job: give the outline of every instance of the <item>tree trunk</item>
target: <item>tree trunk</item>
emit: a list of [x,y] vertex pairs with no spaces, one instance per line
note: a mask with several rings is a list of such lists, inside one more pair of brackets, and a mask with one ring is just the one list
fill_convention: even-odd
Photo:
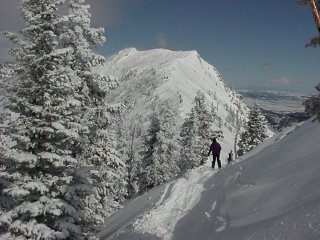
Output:
[[317,4],[316,6],[315,0],[309,0],[309,4],[312,11],[313,17],[315,21],[317,28],[320,34],[320,20],[319,13],[317,9]]

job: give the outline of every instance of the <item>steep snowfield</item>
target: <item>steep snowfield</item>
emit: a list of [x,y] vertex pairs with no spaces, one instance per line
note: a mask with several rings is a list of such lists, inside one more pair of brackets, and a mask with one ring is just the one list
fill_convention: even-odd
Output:
[[300,126],[286,131],[268,140],[238,161],[218,171],[203,167],[189,172],[183,177],[158,187],[131,201],[119,212],[109,219],[104,229],[100,234],[101,239],[133,240],[170,239],[184,240],[221,239],[249,239],[254,240],[269,239],[291,239],[295,240],[308,239],[320,239],[320,150],[319,146],[320,138],[320,124],[309,120]]
[[148,121],[147,117],[151,110],[152,101],[157,97],[162,101],[169,99],[181,99],[181,105],[177,104],[180,112],[176,125],[181,126],[183,120],[190,111],[192,107],[192,103],[199,89],[205,93],[208,106],[213,105],[217,110],[217,114],[222,120],[222,128],[225,137],[222,141],[222,145],[225,157],[231,147],[233,150],[234,134],[234,127],[232,122],[227,120],[231,108],[235,113],[238,109],[240,114],[244,119],[248,110],[246,106],[239,98],[239,94],[233,91],[224,84],[219,73],[214,67],[203,60],[196,51],[171,51],[163,49],[157,49],[145,51],[138,51],[132,47],[121,51],[117,54],[107,59],[106,64],[97,70],[102,73],[114,76],[118,78],[120,83],[118,88],[110,93],[109,102],[124,102],[129,110],[126,114],[127,118],[134,119],[142,116],[142,120],[138,124],[142,125]]

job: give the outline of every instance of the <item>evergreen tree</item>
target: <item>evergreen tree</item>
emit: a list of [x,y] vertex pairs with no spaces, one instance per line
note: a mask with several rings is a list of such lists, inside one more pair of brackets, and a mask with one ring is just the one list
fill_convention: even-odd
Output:
[[104,32],[104,28],[92,28],[90,25],[90,19],[91,15],[88,10],[89,10],[90,6],[84,4],[86,0],[69,0],[68,13],[65,17],[61,18],[59,25],[58,25],[60,33],[59,38],[59,43],[63,46],[66,57],[66,64],[68,64],[84,82],[89,89],[92,96],[95,100],[97,105],[100,105],[106,94],[112,89],[116,88],[118,84],[116,79],[96,73],[93,69],[93,67],[103,64],[105,60],[103,56],[96,54],[92,49],[96,48],[98,45],[102,45],[105,41]]
[[245,131],[241,134],[240,139],[238,143],[238,149],[237,153],[239,157],[252,149],[260,143],[263,142],[266,137],[267,137],[266,132],[266,121],[264,117],[257,106],[255,106],[255,107],[251,109],[248,115],[248,120],[246,123],[245,127]]
[[127,170],[124,162],[120,159],[120,155],[116,149],[115,135],[113,130],[114,120],[117,115],[121,113],[123,107],[120,105],[111,106],[107,104],[105,97],[110,91],[116,88],[118,84],[116,79],[96,73],[93,68],[104,63],[105,58],[93,52],[93,48],[103,44],[105,40],[103,28],[92,28],[90,25],[90,19],[89,6],[85,4],[85,0],[69,0],[68,11],[67,16],[61,19],[59,25],[60,34],[59,39],[60,44],[65,50],[66,64],[81,78],[85,88],[89,90],[90,104],[84,118],[88,120],[90,132],[88,140],[83,146],[83,152],[79,159],[81,165],[87,165],[92,166],[95,170],[91,172],[90,177],[94,179],[93,183],[95,186],[92,193],[84,199],[86,218],[89,226],[95,226],[90,231],[97,230],[104,222],[107,217],[120,208],[120,203],[126,198],[126,186]]
[[319,92],[317,95],[314,95],[307,99],[304,103],[305,107],[305,111],[309,114],[312,115],[316,115],[317,118],[320,123],[320,83],[316,86],[316,88]]
[[182,171],[184,171],[200,166],[200,162],[201,156],[197,155],[197,152],[195,151],[195,147],[197,143],[198,124],[196,114],[195,108],[192,108],[190,113],[189,113],[182,126],[180,134],[180,142],[181,148],[179,165]]
[[149,167],[148,166],[153,166],[153,161],[154,147],[156,143],[157,139],[157,134],[160,130],[160,126],[158,114],[158,109],[155,109],[159,106],[156,103],[153,107],[153,110],[150,116],[150,124],[149,126],[143,142],[144,143],[144,147],[145,149],[139,154],[143,157],[142,158],[139,175],[139,187],[141,192],[143,192],[155,186],[155,185],[149,183],[149,172],[145,170]]
[[237,150],[238,140],[240,133],[240,131],[244,124],[243,122],[244,122],[241,116],[242,111],[241,109],[240,102],[238,102],[234,105],[236,105],[236,110],[235,110],[230,107],[226,120],[232,126],[234,130],[234,150],[235,156],[233,157],[237,158]]
[[144,152],[143,163],[144,167],[141,176],[141,191],[144,191],[168,181],[175,177],[179,171],[178,163],[179,157],[179,146],[176,139],[177,131],[176,123],[177,107],[174,103],[176,102],[168,100],[163,103],[156,103],[153,114],[151,116],[151,122],[145,142],[147,150]]
[[127,168],[128,177],[127,178],[127,198],[131,198],[135,196],[139,191],[138,177],[139,173],[139,166],[141,166],[141,158],[138,153],[137,149],[141,148],[139,139],[141,135],[141,127],[142,117],[143,116],[139,115],[129,120],[122,117],[117,120],[117,134],[118,144],[117,149],[121,155],[121,159],[125,159],[125,164]]
[[14,75],[14,69],[15,65],[14,64],[10,64],[2,65],[0,63],[0,77],[1,85],[5,83],[1,81],[3,81],[7,79],[8,79]]
[[[82,0],[70,0],[69,14],[64,17],[57,15],[59,8],[64,2],[63,0],[23,0],[20,8],[27,27],[18,34],[5,33],[10,40],[18,46],[10,51],[17,59],[15,70],[17,77],[7,89],[10,95],[8,108],[19,115],[10,121],[8,130],[4,131],[5,136],[15,141],[15,145],[9,146],[1,145],[1,170],[0,174],[1,194],[0,204],[2,213],[0,217],[0,232],[4,238],[39,239],[82,239],[84,226],[88,225],[97,211],[96,206],[91,198],[96,193],[92,187],[101,176],[106,176],[106,182],[113,178],[109,171],[101,172],[92,170],[93,160],[86,162],[83,157],[99,149],[106,141],[100,142],[91,151],[90,144],[98,138],[108,139],[105,127],[100,129],[98,123],[104,126],[110,123],[110,112],[117,112],[119,107],[107,107],[99,105],[107,91],[116,85],[114,79],[105,79],[92,72],[92,67],[103,60],[89,49],[103,42],[102,30],[90,29],[87,8]],[[112,149],[111,142],[106,142],[111,143],[102,149],[108,160],[108,167],[118,170],[114,165],[123,166]],[[103,195],[112,196],[109,205],[114,204],[114,192],[119,195],[118,185],[110,183],[109,191]],[[91,205],[93,211],[91,218],[88,212]],[[116,200],[121,200],[120,195]]]
[[234,148],[234,157],[236,160],[237,156],[237,152],[238,140],[240,133],[241,128],[243,127],[244,123],[243,119],[242,119],[240,114],[239,114],[241,110],[240,111],[240,107],[238,104],[238,109],[236,114],[235,123],[234,128],[235,126],[235,131]]
[[208,150],[210,146],[211,141],[212,137],[223,138],[221,130],[213,131],[213,124],[215,120],[216,116],[213,108],[209,109],[205,101],[205,94],[199,91],[196,96],[194,100],[194,106],[182,126],[181,135],[180,133],[182,147],[180,157],[181,155],[180,165],[181,163],[181,169],[185,170],[197,167],[206,163]]
[[90,172],[91,179],[94,179],[93,183],[94,187],[92,193],[86,197],[83,201],[85,208],[86,219],[90,228],[89,231],[97,231],[105,221],[105,219],[121,207],[120,203],[124,201],[127,194],[126,179],[127,181],[127,172],[125,164],[120,157],[120,155],[116,149],[116,144],[114,141],[116,138],[113,130],[107,129],[100,129],[95,132],[94,137],[90,136],[90,142],[81,156],[80,163],[82,164],[91,165],[94,170]]

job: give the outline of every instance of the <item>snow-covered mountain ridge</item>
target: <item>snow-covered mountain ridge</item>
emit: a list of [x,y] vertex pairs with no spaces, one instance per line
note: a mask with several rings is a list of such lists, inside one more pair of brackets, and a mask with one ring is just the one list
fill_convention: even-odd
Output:
[[108,220],[105,228],[100,234],[101,239],[134,240],[173,239],[177,240],[210,239],[228,240],[233,239],[245,240],[276,239],[288,239],[299,240],[304,239],[315,240],[320,238],[320,192],[319,188],[320,180],[319,174],[320,168],[320,149],[318,145],[320,138],[320,123],[309,120],[302,125],[289,129],[270,139],[244,156],[242,160],[227,166],[217,172],[203,166],[190,171],[183,177],[155,188],[141,196],[132,200],[120,211]]
[[119,87],[111,93],[109,101],[113,103],[122,102],[128,107],[127,118],[136,119],[140,116],[139,124],[141,125],[147,121],[146,117],[150,112],[153,100],[157,98],[161,101],[167,100],[176,101],[179,109],[179,116],[177,120],[177,125],[181,126],[183,120],[192,107],[193,102],[198,90],[204,91],[208,106],[212,106],[216,108],[217,114],[221,120],[221,127],[225,137],[222,141],[223,151],[228,151],[233,148],[234,134],[234,121],[230,115],[234,115],[238,112],[241,118],[245,119],[248,109],[244,103],[240,100],[240,95],[229,88],[225,85],[219,73],[215,68],[200,57],[196,51],[173,51],[162,49],[157,49],[145,51],[139,51],[133,48],[129,48],[121,51],[117,54],[108,58],[105,65],[97,70],[107,75],[113,75],[119,79]]

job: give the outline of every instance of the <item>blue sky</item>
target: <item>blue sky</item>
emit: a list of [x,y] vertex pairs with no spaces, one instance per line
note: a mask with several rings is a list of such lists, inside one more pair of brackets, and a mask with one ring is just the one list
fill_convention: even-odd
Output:
[[[107,40],[104,46],[99,50],[103,55],[108,56],[124,48],[135,47],[139,50],[143,50],[162,47],[172,50],[197,50],[202,57],[219,70],[225,81],[237,89],[275,89],[312,92],[314,87],[320,80],[320,69],[319,64],[320,48],[305,48],[304,46],[311,37],[317,35],[317,30],[313,21],[310,9],[305,6],[299,6],[295,0],[230,0],[226,1],[216,0],[87,0],[91,5],[92,21],[93,25],[99,27],[105,27]],[[0,30],[8,28],[14,30],[19,26],[15,11],[17,0],[1,0],[1,5],[0,16]],[[0,54],[7,45],[1,37]]]

